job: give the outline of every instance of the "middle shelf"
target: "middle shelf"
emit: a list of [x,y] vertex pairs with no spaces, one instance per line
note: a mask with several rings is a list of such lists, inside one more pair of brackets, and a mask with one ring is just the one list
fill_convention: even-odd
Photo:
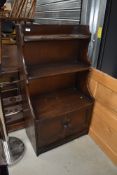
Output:
[[52,64],[40,65],[27,66],[28,76],[29,76],[29,80],[34,79],[46,77],[51,76],[63,74],[69,73],[80,72],[84,71],[89,70],[89,66],[85,64],[78,62],[80,63],[56,63]]

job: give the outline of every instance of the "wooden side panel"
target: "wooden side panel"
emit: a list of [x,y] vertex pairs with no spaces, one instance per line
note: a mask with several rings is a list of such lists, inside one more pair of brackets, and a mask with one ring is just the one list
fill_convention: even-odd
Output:
[[95,106],[94,108],[92,121],[89,134],[102,149],[110,158],[116,165],[117,163],[117,80],[113,78],[102,72],[92,69],[90,74],[89,83],[90,89],[92,93],[96,100]]

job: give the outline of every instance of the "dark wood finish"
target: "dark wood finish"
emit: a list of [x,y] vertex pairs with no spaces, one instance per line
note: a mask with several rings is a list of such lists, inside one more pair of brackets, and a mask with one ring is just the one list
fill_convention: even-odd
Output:
[[76,89],[65,89],[63,90],[55,91],[55,92],[38,96],[37,95],[32,97],[31,99],[33,108],[35,113],[36,120],[41,120],[49,118],[50,119],[54,117],[60,116],[64,114],[70,113],[73,111],[80,110],[78,109],[84,108],[91,105],[92,103],[92,102]]
[[71,140],[87,133],[89,128],[94,100],[91,96],[88,87],[88,78],[90,63],[88,60],[87,55],[88,44],[90,39],[90,34],[87,26],[53,25],[29,25],[27,26],[19,26],[18,31],[19,35],[17,39],[19,43],[18,47],[20,60],[20,78],[22,82],[23,105],[25,121],[25,125],[28,136],[32,144],[37,155],[45,151],[67,142]]
[[[62,62],[72,62],[81,61],[82,58],[82,62],[86,63],[88,66],[88,60],[84,59],[87,57],[84,57],[80,51],[81,51],[81,46],[84,53],[85,52],[88,46],[88,42],[87,41],[84,45],[84,47],[81,45],[83,45],[83,41],[71,40],[65,41],[67,40],[61,41],[60,40],[56,41],[57,40],[50,41],[46,40],[48,41],[32,42],[26,42],[23,47],[24,51],[25,60],[28,65],[34,64],[32,65],[39,64],[50,64]],[[36,59],[32,59],[33,56]],[[34,54],[33,51],[33,50],[35,50]],[[37,48],[37,44],[38,42],[38,46]],[[39,51],[40,49],[40,53]]]
[[58,63],[54,64],[42,65],[38,66],[40,65],[38,65],[31,67],[32,66],[28,67],[29,77],[29,79],[33,79],[46,77],[51,76],[63,74],[66,74],[74,72],[79,72],[84,71],[89,69],[89,66],[87,65],[85,65],[81,63],[73,63],[69,62],[71,63]]
[[67,35],[65,34],[72,35],[74,34],[75,36],[76,34],[87,36],[87,38],[90,37],[89,28],[89,27],[84,25],[80,25],[80,28],[79,25],[48,25],[50,24],[46,25],[32,25],[28,24],[30,25],[27,24],[22,30],[23,30],[24,38],[28,36],[37,35],[35,36],[42,35],[52,35],[52,36],[57,34],[62,35]]
[[77,111],[68,113],[63,115],[61,115],[53,119],[44,120],[38,123],[38,127],[40,135],[39,136],[38,144],[41,149],[43,147],[41,146],[46,146],[59,140],[61,140],[67,137],[67,136],[71,136],[79,132],[81,132],[85,129],[88,128],[88,124],[87,122],[89,119],[89,111],[87,111],[91,108],[84,108]]

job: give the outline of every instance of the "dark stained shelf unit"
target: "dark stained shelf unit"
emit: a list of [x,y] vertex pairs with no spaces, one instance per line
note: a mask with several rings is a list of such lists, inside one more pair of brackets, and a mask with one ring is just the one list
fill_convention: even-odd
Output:
[[40,65],[30,66],[27,68],[29,76],[29,80],[32,79],[41,78],[51,76],[70,73],[77,72],[79,72],[84,71],[89,69],[89,66],[86,65],[81,63],[56,63],[56,64]]
[[94,100],[91,95],[88,89],[88,76],[90,67],[90,63],[87,56],[87,52],[88,46],[90,39],[90,35],[88,26],[78,25],[43,25],[30,24],[19,26],[17,28],[18,35],[17,39],[20,62],[20,77],[22,93],[23,101],[23,110],[25,121],[26,131],[29,138],[37,155],[69,141],[80,136],[88,133],[90,124]]

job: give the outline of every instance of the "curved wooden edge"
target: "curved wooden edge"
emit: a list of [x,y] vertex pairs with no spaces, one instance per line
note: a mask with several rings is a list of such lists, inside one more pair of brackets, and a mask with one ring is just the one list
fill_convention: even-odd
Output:
[[35,116],[32,106],[30,98],[30,96],[28,88],[28,84],[27,71],[25,61],[23,54],[22,46],[23,44],[23,38],[21,25],[19,25],[21,24],[17,25],[17,37],[16,37],[18,49],[19,62],[20,66],[19,70],[20,74],[20,79],[22,82],[21,88],[22,90],[22,95],[25,99],[24,100],[25,103],[27,103],[27,105],[24,104],[24,106],[25,106],[29,109],[23,109],[26,110],[30,110],[31,116],[33,118],[35,118]]
[[48,31],[54,34],[61,33],[66,34],[67,31],[67,34],[71,34],[70,33],[74,34],[78,34],[87,35],[89,37],[91,37],[91,33],[89,31],[89,26],[87,25],[76,25],[70,24],[72,25],[68,24],[70,25],[66,24],[67,25],[63,24],[49,24],[51,25],[47,24],[38,24],[34,23],[36,24],[27,23],[25,27],[24,25],[24,31],[25,33],[25,28],[30,27],[31,34],[32,34],[36,35],[38,32],[38,35],[41,31],[43,35],[46,32],[44,31]]

